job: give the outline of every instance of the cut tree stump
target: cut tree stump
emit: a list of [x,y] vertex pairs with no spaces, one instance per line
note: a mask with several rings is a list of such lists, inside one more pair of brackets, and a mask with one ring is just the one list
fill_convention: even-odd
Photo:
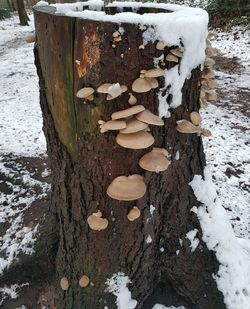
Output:
[[[140,71],[154,68],[154,59],[163,53],[167,54],[173,46],[166,47],[163,51],[156,49],[156,42],[149,42],[143,50],[138,47],[143,44],[143,28],[135,23],[117,23],[55,14],[56,8],[49,6],[39,6],[34,8],[36,34],[35,59],[40,82],[40,102],[43,113],[44,127],[53,174],[53,185],[51,215],[57,218],[59,233],[59,243],[56,261],[57,283],[57,308],[74,309],[82,309],[117,308],[115,295],[107,292],[106,280],[121,271],[132,281],[128,287],[132,294],[132,298],[137,300],[137,308],[151,308],[152,300],[171,305],[170,301],[177,298],[170,294],[178,295],[179,304],[185,304],[186,308],[215,309],[225,308],[222,294],[218,290],[212,275],[217,272],[219,266],[214,254],[208,250],[202,239],[202,234],[198,219],[190,208],[199,205],[189,184],[196,174],[203,174],[205,159],[201,138],[195,134],[183,134],[176,131],[176,120],[189,119],[191,111],[199,111],[199,82],[201,75],[200,67],[193,69],[190,79],[185,81],[182,91],[182,105],[171,110],[171,117],[164,118],[164,127],[150,126],[150,130],[155,139],[153,146],[146,149],[136,150],[123,148],[116,143],[116,131],[101,133],[98,124],[98,120],[109,120],[113,112],[131,107],[128,103],[132,82],[140,76]],[[110,198],[105,191],[116,176],[138,174],[143,175],[147,188],[146,194],[137,201],[118,201]],[[171,163],[165,172],[155,173],[144,171],[138,164],[140,158],[150,151],[154,146],[167,149],[171,156]],[[113,100],[106,101],[106,95],[95,92],[97,88],[104,83],[119,83],[128,87],[128,91]],[[142,104],[154,114],[158,114],[158,102],[157,88],[145,93],[133,93],[137,98],[137,104]],[[89,228],[86,218],[100,209],[103,217],[108,219],[109,225],[104,231],[94,231]],[[77,91],[85,86],[95,89],[93,101],[84,100],[76,97]],[[199,244],[195,251],[191,253],[190,242],[186,237],[187,232],[197,228]],[[167,10],[162,8],[141,6],[138,10],[137,14],[164,12],[169,15]],[[127,218],[127,214],[135,205],[141,210],[141,216],[131,223]],[[90,284],[84,288],[79,285],[79,279],[86,274],[90,279]],[[123,29],[121,42],[113,42],[113,32]],[[121,8],[105,7],[106,14],[116,14]],[[60,280],[65,277],[68,281],[69,288],[60,289]],[[159,89],[164,87],[164,77],[158,77]],[[165,66],[168,69],[178,64],[166,61]],[[133,11],[132,7],[127,6],[124,11]],[[83,4],[83,9],[89,9],[88,4]],[[170,291],[169,295],[164,295],[164,291]],[[169,94],[167,101],[172,100]]]

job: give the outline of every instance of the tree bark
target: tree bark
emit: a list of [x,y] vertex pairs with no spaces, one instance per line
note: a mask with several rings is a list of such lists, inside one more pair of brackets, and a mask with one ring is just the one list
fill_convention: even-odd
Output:
[[17,1],[17,5],[18,13],[21,27],[22,26],[26,26],[30,24],[28,24],[29,18],[25,9],[24,0],[16,0]]
[[[102,135],[97,124],[99,119],[109,120],[112,112],[130,107],[128,103],[128,91],[112,101],[106,101],[102,94],[95,95],[94,101],[84,104],[81,99],[76,98],[76,93],[80,88],[90,86],[95,89],[103,83],[119,83],[131,87],[132,83],[140,74],[140,70],[154,68],[154,58],[161,54],[151,42],[145,49],[137,49],[142,42],[142,32],[136,24],[122,24],[126,37],[112,48],[112,33],[118,29],[119,25],[109,22],[100,22],[63,16],[55,16],[53,9],[47,10],[39,8],[34,10],[37,42],[35,49],[36,64],[40,82],[40,99],[44,122],[44,127],[53,174],[52,206],[56,213],[59,230],[59,243],[56,261],[56,269],[58,281],[57,294],[57,308],[82,309],[116,308],[114,295],[106,292],[106,280],[115,273],[124,272],[130,279],[132,283],[129,287],[133,296],[138,302],[137,308],[151,308],[152,301],[160,300],[167,305],[173,297],[165,292],[178,295],[178,300],[189,308],[206,309],[216,309],[225,308],[222,295],[218,290],[212,275],[218,271],[218,263],[214,254],[208,250],[201,238],[202,234],[200,226],[195,214],[189,210],[198,203],[189,184],[195,174],[203,174],[205,159],[201,138],[193,134],[181,134],[176,131],[176,121],[184,118],[189,119],[190,112],[199,110],[199,81],[201,73],[200,68],[193,70],[191,78],[185,82],[183,89],[183,101],[181,106],[171,111],[171,117],[166,119],[164,127],[151,126],[151,132],[155,139],[154,147],[167,148],[171,154],[171,163],[167,171],[158,174],[144,171],[139,167],[138,160],[152,149],[132,150],[123,148],[116,144],[115,138],[117,133],[108,132]],[[143,175],[147,186],[147,193],[143,198],[132,202],[120,202],[107,197],[106,189],[116,176],[138,174]],[[87,217],[99,209],[109,221],[109,227],[103,231],[94,231],[88,228]],[[157,114],[159,104],[155,90],[146,93],[136,94],[138,101],[148,109]],[[189,247],[190,243],[186,238],[186,232],[198,228],[199,247],[192,253]],[[127,221],[127,213],[135,204],[141,211],[141,217],[133,222]],[[87,275],[93,283],[86,288],[81,288],[78,282],[83,273]],[[61,277],[66,277],[70,285],[67,291],[61,290],[59,284]],[[159,78],[160,87],[164,87],[164,80]],[[149,234],[152,239],[151,243],[145,242]],[[155,208],[154,215],[150,211],[150,204]],[[180,160],[176,159],[179,152]],[[168,63],[169,68],[174,64]]]

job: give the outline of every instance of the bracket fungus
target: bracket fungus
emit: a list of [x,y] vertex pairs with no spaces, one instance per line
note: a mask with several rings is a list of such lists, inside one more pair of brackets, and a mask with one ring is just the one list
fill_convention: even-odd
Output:
[[79,283],[79,285],[84,288],[88,286],[90,281],[88,276],[84,275],[80,278]]
[[90,229],[98,231],[106,229],[108,225],[108,220],[104,218],[101,218],[102,214],[99,210],[97,213],[94,213],[87,218],[88,226],[89,224]]
[[129,212],[127,216],[128,220],[132,222],[139,218],[141,214],[141,212],[139,208],[135,206],[129,211]]
[[115,120],[129,117],[141,112],[145,110],[145,107],[142,105],[136,105],[127,109],[115,112],[111,115],[112,120]]
[[133,119],[129,119],[126,123],[126,128],[121,129],[120,132],[120,133],[127,134],[138,132],[144,130],[148,128],[148,124],[147,124],[136,119],[132,118]]
[[82,98],[85,99],[93,101],[92,100],[94,99],[93,92],[94,94],[94,89],[90,87],[86,87],[84,88],[83,88],[79,90],[78,91],[76,95],[78,98]]
[[106,122],[102,120],[99,120],[98,122],[100,126],[100,132],[102,133],[106,132],[110,130],[121,130],[126,128],[127,126],[126,121],[120,120],[110,120]]
[[62,277],[60,281],[60,283],[61,289],[65,291],[68,290],[69,286],[69,282],[67,278],[66,277]]
[[158,126],[162,126],[164,125],[164,121],[159,117],[148,110],[146,108],[145,110],[137,114],[136,114],[135,118],[139,120],[148,124],[150,124]]
[[125,148],[132,149],[144,149],[150,147],[154,142],[154,137],[149,133],[145,131],[139,131],[139,132],[127,134],[119,133],[116,138],[116,143]]
[[146,191],[146,185],[144,182],[143,177],[137,174],[135,174],[127,177],[125,176],[119,176],[115,178],[109,186],[107,190],[107,192],[108,196],[112,198],[112,199],[126,201],[136,200],[141,198],[145,195]]
[[154,148],[152,151],[146,154],[139,160],[139,164],[142,169],[152,172],[161,172],[167,170],[168,166],[169,166],[169,162],[165,155],[161,152],[158,150],[155,151]]

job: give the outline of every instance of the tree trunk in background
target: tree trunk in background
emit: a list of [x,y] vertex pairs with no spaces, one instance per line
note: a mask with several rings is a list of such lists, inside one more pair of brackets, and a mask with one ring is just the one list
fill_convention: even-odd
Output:
[[17,2],[18,16],[19,14],[20,24],[22,26],[26,26],[30,24],[28,24],[29,18],[25,9],[24,0],[16,0]]
[[[198,111],[200,68],[195,69],[183,88],[183,101],[181,106],[172,111],[170,118],[165,119],[164,127],[151,126],[151,132],[155,139],[154,147],[166,148],[171,154],[171,163],[167,171],[158,174],[143,171],[138,164],[139,159],[153,148],[141,150],[131,150],[120,147],[115,141],[116,133],[109,132],[101,134],[97,124],[99,119],[108,120],[113,112],[130,107],[128,103],[128,91],[118,98],[111,101],[106,101],[103,94],[95,94],[95,99],[84,104],[81,99],[76,98],[76,91],[85,86],[90,86],[95,89],[103,83],[118,83],[126,85],[131,89],[132,82],[138,77],[141,69],[150,69],[154,67],[154,57],[160,56],[161,52],[156,49],[154,44],[148,44],[144,50],[137,47],[142,43],[142,32],[136,24],[122,24],[125,34],[121,42],[112,48],[112,33],[118,29],[118,25],[108,22],[104,23],[62,16],[56,16],[50,11],[35,9],[35,20],[37,40],[35,51],[36,62],[40,83],[40,99],[44,122],[44,127],[53,174],[53,186],[52,203],[57,211],[56,215],[60,232],[60,238],[56,262],[57,282],[57,308],[74,309],[83,309],[116,308],[114,295],[106,292],[105,281],[115,273],[122,272],[129,277],[132,283],[129,287],[132,293],[132,297],[138,301],[137,308],[152,308],[151,303],[156,300],[167,305],[174,298],[173,294],[179,295],[179,304],[185,304],[186,308],[215,309],[225,308],[222,295],[218,290],[212,276],[218,269],[218,263],[213,253],[209,251],[201,239],[201,230],[196,215],[189,210],[198,203],[189,184],[195,174],[203,174],[205,160],[201,138],[195,135],[177,133],[176,128],[176,121],[184,118],[189,119],[190,112]],[[136,174],[143,175],[147,186],[147,194],[139,200],[131,202],[119,202],[108,197],[105,190],[116,176]],[[108,229],[101,231],[94,231],[88,228],[87,217],[99,209],[109,222]],[[146,93],[136,94],[138,101],[157,115],[158,109],[158,101],[155,89]],[[198,237],[201,243],[192,254],[186,233],[195,228],[199,230]],[[133,222],[127,221],[127,213],[135,204],[141,211],[141,217]],[[88,276],[92,284],[82,289],[77,282],[84,273]],[[67,291],[60,290],[60,281],[61,277],[66,277],[70,285]],[[155,207],[154,214],[150,213],[150,204]],[[164,80],[159,78],[160,87],[164,86]],[[152,239],[151,243],[145,242],[149,235]],[[172,63],[168,63],[166,67],[171,68]]]

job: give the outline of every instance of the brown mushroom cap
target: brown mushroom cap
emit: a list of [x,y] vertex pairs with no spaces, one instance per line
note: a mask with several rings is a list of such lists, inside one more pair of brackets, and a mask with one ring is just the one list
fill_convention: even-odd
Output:
[[139,120],[146,123],[158,126],[162,126],[164,125],[164,121],[159,117],[148,110],[146,108],[145,110],[137,114],[136,114],[135,118]]
[[217,94],[213,91],[207,91],[206,93],[206,97],[207,101],[216,101],[217,99]]
[[145,79],[150,85],[152,90],[153,89],[154,89],[158,87],[159,85],[159,84],[156,78],[145,78]]
[[134,149],[144,149],[150,147],[154,142],[154,137],[149,133],[145,131],[140,131],[138,132],[129,134],[125,134],[119,133],[116,138],[116,143],[125,148]]
[[150,83],[143,78],[139,78],[135,80],[132,85],[132,90],[137,93],[142,93],[147,92],[151,90],[151,86]]
[[218,50],[215,48],[211,47],[207,47],[205,51],[207,56],[209,57],[213,57],[218,55]]
[[170,62],[174,62],[178,63],[179,60],[178,57],[170,53],[165,57],[166,60]]
[[127,217],[129,221],[133,221],[140,217],[141,213],[141,212],[138,207],[134,206],[129,212],[127,216]]
[[167,170],[169,163],[169,162],[166,157],[162,154],[156,153],[158,152],[151,151],[151,152],[144,155],[139,161],[139,166],[145,170],[152,172],[159,172]]
[[141,112],[145,110],[145,107],[142,105],[136,105],[127,109],[115,112],[111,115],[112,120],[115,120],[125,118],[136,114]]
[[103,84],[97,88],[97,92],[100,93],[108,93],[109,91],[109,87],[113,85],[110,83],[106,83],[104,84]]
[[194,125],[190,122],[184,119],[183,120],[177,121],[177,126],[176,128],[178,132],[183,133],[198,133],[200,132],[200,128],[199,127]]
[[202,77],[205,78],[213,78],[215,75],[214,71],[208,68],[205,68],[202,73]]
[[[144,196],[146,192],[146,185],[143,180],[141,176],[139,175],[132,175],[127,177],[125,176],[120,176],[114,179],[107,189],[107,194],[113,199],[126,201],[135,200],[140,198]],[[134,176],[139,176],[141,177],[132,177]]]
[[136,119],[132,118],[133,119],[129,119],[126,123],[126,125],[125,129],[120,130],[120,133],[126,134],[133,133],[144,130],[148,128],[148,124],[147,124]]
[[79,90],[78,91],[76,95],[79,98],[86,98],[90,96],[94,93],[94,89],[90,87],[86,87],[84,88],[83,88]]
[[202,130],[201,133],[201,135],[206,137],[210,137],[212,134],[210,130]]
[[196,125],[194,126],[199,126],[201,123],[201,119],[202,121],[200,114],[197,112],[192,112],[190,115],[190,117],[192,124]]
[[88,277],[89,276],[84,275],[80,278],[79,283],[79,285],[82,287],[87,287],[88,286],[90,281]]
[[60,281],[60,283],[61,289],[66,291],[66,289],[67,291],[69,287],[69,283],[67,278],[66,277],[62,277]]
[[158,68],[154,68],[149,70],[148,70],[144,73],[145,75],[145,77],[152,78],[154,78],[164,76],[165,73],[163,69]]
[[207,57],[205,60],[204,64],[206,67],[210,67],[214,65],[215,63],[215,61],[211,58]]
[[110,120],[106,122],[102,124],[101,123],[101,128],[105,129],[106,130],[120,130],[125,129],[127,125],[126,122],[127,121],[119,120]]
[[208,80],[207,83],[208,88],[213,89],[218,87],[218,83],[216,81],[212,80]]
[[89,227],[93,230],[99,231],[102,230],[106,229],[108,225],[108,220],[100,217],[101,216],[101,212],[99,210],[98,213],[94,213],[87,218],[87,220]]

